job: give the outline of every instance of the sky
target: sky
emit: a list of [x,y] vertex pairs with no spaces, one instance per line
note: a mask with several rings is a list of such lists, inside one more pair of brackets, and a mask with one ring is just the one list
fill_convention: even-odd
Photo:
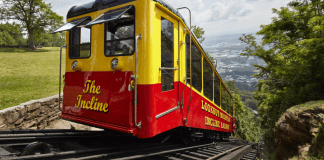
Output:
[[[196,25],[202,27],[205,32],[205,37],[221,35],[233,34],[254,33],[260,30],[260,25],[265,25],[271,23],[271,18],[277,15],[272,13],[272,8],[276,8],[278,9],[288,5],[286,4],[293,0],[165,0],[175,8],[186,7],[190,9],[192,13],[192,25]],[[52,3],[52,10],[58,14],[64,17],[64,21],[66,21],[66,15],[68,11],[71,7],[75,5],[79,5],[90,2],[95,1],[93,0],[45,0],[46,3]],[[180,10],[180,12],[189,24],[189,12],[186,10]]]

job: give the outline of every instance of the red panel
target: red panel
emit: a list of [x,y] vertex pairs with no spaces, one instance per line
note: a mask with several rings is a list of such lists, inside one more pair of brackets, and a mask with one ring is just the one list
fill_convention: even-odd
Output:
[[163,132],[177,127],[181,125],[182,117],[180,113],[180,109],[172,112],[160,118],[156,119],[156,116],[159,114],[169,110],[175,107],[177,107],[179,90],[178,89],[178,83],[174,83],[174,89],[169,91],[161,92],[161,84],[147,85],[138,85],[138,121],[142,123],[142,126],[137,136],[140,138],[147,138],[155,136],[155,135]]
[[[178,100],[178,83],[174,83],[174,91],[161,92],[161,84],[147,85],[138,85],[138,122],[142,122],[142,127],[136,135],[140,138],[149,138],[166,131],[177,127],[182,126],[226,132],[232,132],[233,121],[230,116],[198,94],[192,91],[192,95],[188,117],[187,125],[185,125],[184,120],[187,116],[188,106],[190,98],[190,88],[186,88],[184,92],[184,102],[183,109],[180,108],[160,118],[156,119],[157,115],[177,106]],[[206,123],[206,116],[211,120],[212,118],[215,124],[218,120],[218,125],[211,126],[211,124]],[[220,117],[221,113],[227,116],[230,122],[226,121]],[[213,114],[208,111],[212,106],[218,114]],[[211,107],[207,107],[207,111],[202,109],[202,101],[205,106],[205,103]],[[181,83],[181,94],[184,87],[184,84]],[[228,129],[224,129],[227,125]]]
[[[128,91],[128,86],[131,80],[131,72],[124,72],[118,71],[114,72],[67,72],[65,78],[64,97],[62,115],[70,115],[85,118],[83,119],[93,120],[109,124],[116,125],[129,128],[133,125],[132,122],[132,99],[133,95],[131,91]],[[80,105],[80,98],[81,96],[81,103],[83,107],[75,107]],[[87,108],[82,108],[85,106],[82,102],[86,102],[85,104]],[[85,92],[88,88],[92,91]],[[108,110],[108,112],[104,112]]]
[[[138,85],[138,98],[137,121],[142,123],[140,129],[134,126],[133,114],[133,91],[128,91],[128,86],[131,80],[131,72],[125,72],[118,71],[114,72],[70,72],[66,73],[65,82],[63,108],[61,117],[62,118],[103,128],[107,128],[128,133],[132,133],[140,138],[148,138],[177,127],[182,126],[226,132],[233,132],[233,127],[234,119],[230,118],[228,122],[221,118],[221,113],[229,116],[207,100],[193,91],[189,110],[187,126],[183,121],[187,116],[188,110],[188,106],[190,99],[190,88],[186,87],[183,93],[184,94],[183,107],[173,111],[159,118],[155,117],[158,115],[178,106],[179,87],[179,83],[174,83],[174,89],[170,91],[161,92],[161,84],[147,85]],[[94,111],[94,104],[95,102],[109,105],[107,106],[108,112],[103,111]],[[82,95],[81,100],[86,102],[85,108],[79,107],[80,95]],[[91,93],[86,91],[91,85],[95,79],[95,84],[92,85]],[[181,83],[181,96],[185,85]],[[221,128],[228,125],[228,129]],[[92,99],[96,100],[92,104]],[[203,106],[207,107],[206,111]],[[101,89],[97,89],[99,85]]]
[[[184,93],[183,116],[184,120],[187,116],[188,111],[189,112],[188,116],[187,125],[185,125],[183,120],[183,125],[189,127],[204,129],[219,131],[228,132],[232,132],[232,118],[216,106],[198,94],[196,92],[192,91],[192,95],[191,102],[190,99],[190,88],[186,87]],[[221,118],[221,113],[226,115],[229,119],[230,122],[226,121],[225,120]],[[206,117],[213,121],[214,126],[212,126],[208,123],[208,119],[206,122]],[[203,109],[202,105],[204,105],[207,104],[207,111]],[[185,85],[181,83],[181,92],[185,86]],[[214,113],[216,112],[216,114],[215,114],[209,113],[214,109],[215,109]],[[227,124],[229,128],[230,129],[224,129]],[[189,110],[188,109],[188,106],[189,102],[190,100],[190,105]],[[218,128],[217,122],[218,120],[219,126]],[[224,128],[221,127],[223,126]]]
[[80,117],[74,116],[63,114],[60,117],[64,119],[66,119],[77,122],[86,124],[90,124],[97,127],[103,128],[107,128],[118,131],[128,133],[132,133],[134,137],[136,134],[136,132],[132,129],[131,129],[124,127],[119,126],[101,122],[95,120],[91,120]]

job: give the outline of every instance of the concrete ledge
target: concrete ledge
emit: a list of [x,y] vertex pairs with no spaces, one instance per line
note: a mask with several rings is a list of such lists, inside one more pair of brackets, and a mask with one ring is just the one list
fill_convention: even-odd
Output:
[[[27,102],[23,103],[22,103],[19,105],[12,107],[7,108],[2,110],[0,110],[0,114],[8,111],[12,111],[20,108],[23,108],[28,105],[38,102],[44,102],[49,101],[55,98],[58,98],[59,96],[59,94],[56,95],[40,99],[35,100],[31,100]],[[61,93],[61,98],[63,95],[63,93]]]

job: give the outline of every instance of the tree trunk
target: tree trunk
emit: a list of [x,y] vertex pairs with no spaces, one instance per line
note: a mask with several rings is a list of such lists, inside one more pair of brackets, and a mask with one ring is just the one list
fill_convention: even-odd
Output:
[[28,33],[29,37],[28,39],[29,41],[28,45],[29,43],[29,48],[31,49],[35,49],[34,43],[33,32],[31,29],[28,29]]

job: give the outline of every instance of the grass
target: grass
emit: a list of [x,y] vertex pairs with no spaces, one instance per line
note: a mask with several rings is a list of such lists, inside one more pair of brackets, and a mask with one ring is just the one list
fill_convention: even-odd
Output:
[[[0,106],[0,110],[10,107],[15,106],[33,99],[38,99],[58,94],[59,90],[59,67],[60,47],[43,47],[45,48],[34,50],[22,48],[0,48]],[[62,74],[66,73],[65,72],[65,49],[63,49],[62,58]]]
[[294,111],[297,113],[299,113],[309,109],[313,109],[317,107],[320,107],[324,109],[324,100],[320,100],[316,101],[311,101],[301,104],[294,106],[287,110]]

